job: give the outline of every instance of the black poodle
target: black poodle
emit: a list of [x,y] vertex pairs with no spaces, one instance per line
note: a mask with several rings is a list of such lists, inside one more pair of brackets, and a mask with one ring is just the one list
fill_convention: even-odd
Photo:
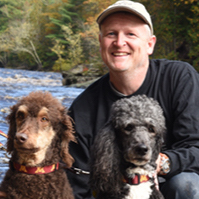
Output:
[[163,135],[165,131],[165,121],[162,110],[157,101],[144,95],[140,95],[129,98],[124,98],[117,101],[113,104],[109,120],[103,129],[97,135],[91,151],[91,170],[90,181],[92,189],[97,193],[97,199],[163,199],[162,194],[156,189],[153,177],[156,169],[156,160],[160,151],[163,139]]

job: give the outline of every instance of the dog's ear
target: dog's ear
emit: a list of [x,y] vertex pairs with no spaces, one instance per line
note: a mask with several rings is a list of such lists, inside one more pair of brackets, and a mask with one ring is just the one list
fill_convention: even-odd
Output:
[[70,141],[76,142],[75,136],[74,135],[73,122],[72,118],[65,113],[64,118],[63,122],[62,120],[62,124],[64,127],[64,131],[62,133],[61,151],[61,155],[60,153],[62,159],[66,164],[69,169],[72,165],[74,161],[73,157],[69,154],[69,145]]
[[14,139],[16,131],[16,112],[18,108],[18,106],[16,105],[12,106],[10,109],[10,113],[6,118],[7,121],[9,126],[8,134],[7,145],[7,152],[10,153],[14,150]]
[[[157,159],[159,154],[162,151],[160,150],[164,150],[166,146],[165,143],[166,138],[165,137],[166,131],[165,122],[164,124],[164,119],[160,119],[162,120],[159,120],[159,125],[157,129],[157,133],[154,139],[155,139],[155,147],[153,149],[153,155],[151,161],[152,163],[156,162]],[[158,118],[161,118],[161,114],[160,117]]]
[[90,182],[92,189],[98,192],[98,191],[102,191],[104,192],[113,190],[117,192],[117,190],[119,191],[120,184],[122,183],[122,176],[120,172],[120,160],[121,160],[118,147],[116,141],[114,129],[111,122],[110,122],[105,125],[105,126],[97,135],[95,139],[94,143],[91,149],[90,173]]

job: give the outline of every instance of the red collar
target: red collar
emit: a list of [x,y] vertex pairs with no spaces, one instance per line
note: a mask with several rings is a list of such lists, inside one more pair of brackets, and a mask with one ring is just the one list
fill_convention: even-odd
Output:
[[19,164],[15,162],[13,164],[15,170],[16,170],[22,173],[31,174],[43,174],[50,173],[54,171],[59,169],[59,162],[55,164],[46,166],[44,167],[27,167],[23,165]]
[[127,183],[131,185],[139,185],[141,183],[149,181],[150,177],[146,175],[135,174],[134,177],[130,178],[125,176],[123,180],[123,182]]

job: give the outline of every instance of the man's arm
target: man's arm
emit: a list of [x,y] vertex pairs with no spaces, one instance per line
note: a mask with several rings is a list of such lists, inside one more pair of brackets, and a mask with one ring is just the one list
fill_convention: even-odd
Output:
[[172,125],[168,131],[166,140],[167,144],[167,149],[161,152],[167,155],[171,163],[171,169],[169,173],[164,178],[169,178],[181,172],[194,172],[199,173],[199,167],[198,163],[199,155],[199,75],[189,64],[182,65],[178,66],[181,72],[179,75],[174,74],[175,78],[171,78],[171,84],[173,87],[171,90],[172,94],[171,103],[172,109],[172,113],[170,116],[172,121]]
[[[94,199],[94,197],[92,195],[92,194],[89,183],[89,175],[87,174],[76,174],[70,171],[67,171],[67,175],[70,183],[72,187],[75,197],[75,199]],[[84,153],[86,153],[85,147],[82,147],[80,143],[80,140],[78,140],[78,144],[72,143],[71,142],[70,149],[70,154],[74,157],[75,161],[74,165],[72,165],[76,168],[82,169],[84,171],[89,171],[88,163]]]
[[[78,119],[80,114],[77,111],[74,113],[71,106],[69,114],[74,120],[75,122],[75,127],[76,133],[77,143],[71,142],[69,146],[69,149],[70,153],[75,160],[73,167],[78,168],[84,171],[86,171],[86,175],[85,173],[81,174],[76,174],[70,171],[67,171],[67,175],[72,188],[75,196],[75,199],[94,199],[92,192],[90,188],[89,180],[89,176],[87,173],[90,169],[89,170],[90,150],[90,140],[88,136],[89,135],[85,135],[82,133],[78,133],[78,131],[82,129],[87,128],[87,132],[90,132],[89,128],[87,124],[83,124],[85,120],[81,119],[80,122]],[[75,114],[77,114],[76,116],[75,118]],[[82,130],[83,132],[86,130]]]

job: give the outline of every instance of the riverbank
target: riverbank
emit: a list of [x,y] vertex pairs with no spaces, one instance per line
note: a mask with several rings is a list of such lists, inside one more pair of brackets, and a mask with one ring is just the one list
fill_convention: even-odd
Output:
[[63,71],[62,74],[62,84],[66,86],[73,87],[81,88],[85,88],[87,87],[102,76],[103,75],[108,72],[108,71],[105,67],[103,71],[96,68],[92,68],[91,66],[85,65],[78,65],[69,71]]
[[62,72],[62,78],[63,76],[62,83],[64,86],[80,88],[85,88],[87,87],[95,81],[101,77],[101,75],[97,76],[93,75],[94,76],[90,75],[89,76],[85,75],[78,75],[70,73],[68,73],[64,72],[63,74]]

